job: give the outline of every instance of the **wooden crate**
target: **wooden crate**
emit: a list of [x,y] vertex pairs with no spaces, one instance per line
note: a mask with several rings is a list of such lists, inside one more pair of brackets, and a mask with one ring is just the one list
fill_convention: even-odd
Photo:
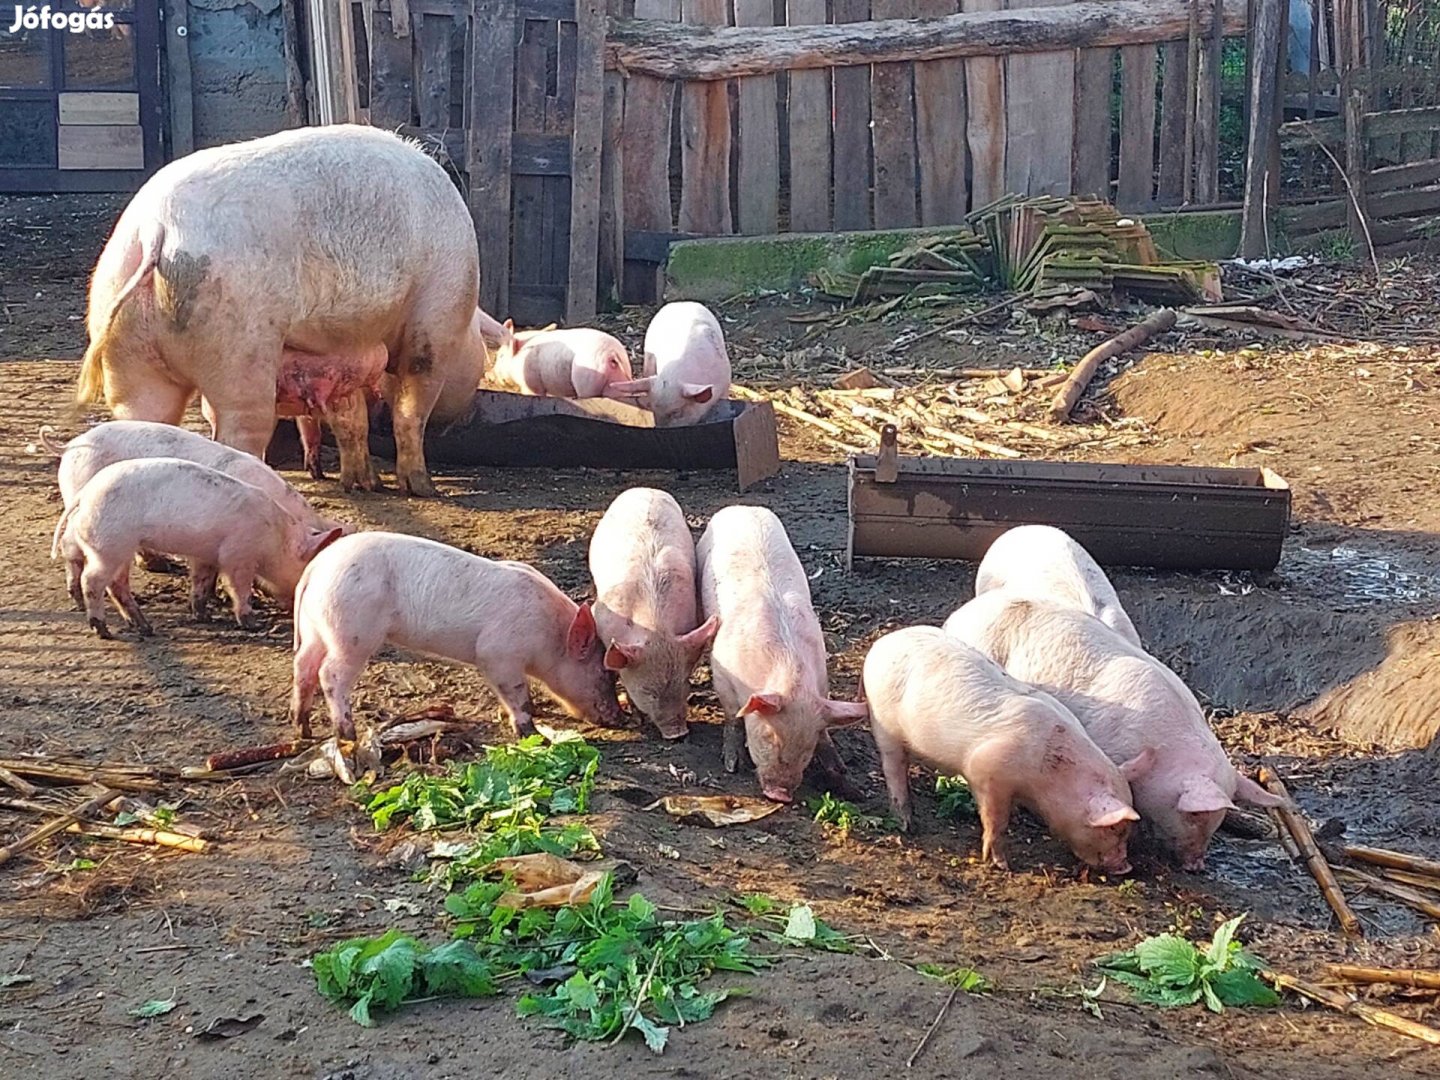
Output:
[[[624,403],[602,399],[575,400],[537,397],[480,389],[470,414],[451,424],[426,431],[426,458],[431,470],[511,467],[592,468],[630,470],[735,470],[738,489],[743,491],[778,473],[780,460],[774,412],[770,403],[723,402],[713,420],[693,426],[656,428],[652,413]],[[299,465],[299,439],[292,421],[280,424],[265,459],[275,466]],[[393,460],[396,453],[387,410],[380,409],[372,416],[370,446],[374,455]]]
[[1268,469],[1217,468],[976,459],[926,459],[856,456],[849,461],[847,565],[859,557],[911,557],[979,561],[993,541],[1008,528],[1023,524],[1049,524],[1065,530],[1103,565],[1177,569],[1274,569],[1289,525],[1291,493],[1286,482]]

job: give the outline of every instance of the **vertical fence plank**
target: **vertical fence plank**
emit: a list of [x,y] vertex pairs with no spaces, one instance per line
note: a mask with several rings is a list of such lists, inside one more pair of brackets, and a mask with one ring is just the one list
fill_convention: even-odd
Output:
[[451,28],[454,21],[448,16],[420,15],[416,35],[420,78],[417,94],[420,127],[427,130],[444,131],[449,125],[451,69]]
[[1112,124],[1111,110],[1114,79],[1114,50],[1107,48],[1080,49],[1076,56],[1073,179],[1074,192],[1110,199]]
[[[713,235],[730,234],[733,230],[730,203],[730,165],[731,131],[727,80],[686,82],[681,89],[681,152],[682,170],[679,221],[680,231]],[[727,0],[682,0],[682,21],[693,24],[724,26],[727,21]]]
[[[623,167],[624,228],[644,231],[671,231],[674,226],[670,187],[671,137],[675,88],[674,82],[637,74],[626,77],[622,143]],[[680,0],[635,0],[635,17],[667,21],[680,21]]]
[[[967,210],[966,153],[966,99],[963,60],[936,60],[914,64],[917,168],[919,173],[920,223],[926,225],[961,223]],[[958,8],[957,0],[917,0],[914,13],[921,17],[937,17],[955,13]]]
[[1122,92],[1121,133],[1116,204],[1126,209],[1144,210],[1152,203],[1155,157],[1154,143],[1156,108],[1156,49],[1152,44],[1121,47]]
[[[1006,189],[1005,168],[1006,142],[1006,71],[1004,57],[969,58],[964,62],[967,96],[967,139],[972,165],[972,200],[975,208],[990,203],[1004,194]],[[965,12],[1002,10],[1003,0],[961,0]]]
[[[838,230],[861,230],[870,228],[870,93],[871,70],[868,66],[850,66],[833,70],[834,164],[834,228]],[[836,24],[870,19],[870,0],[832,0],[833,20]]]
[[1159,147],[1158,201],[1164,205],[1179,205],[1183,196],[1188,73],[1188,46],[1186,42],[1172,42],[1160,47],[1163,61]]
[[[1006,122],[1005,179],[1008,190],[1028,194],[1068,194],[1074,141],[1074,50],[1064,51],[1010,55],[1006,59]],[[1058,6],[1071,0],[1009,0],[1009,9]]]
[[[1205,36],[1201,46],[1197,85],[1194,161],[1195,165],[1194,193],[1196,202],[1202,205],[1219,201],[1219,128],[1221,77],[1221,57],[1223,45],[1223,0],[1211,0],[1201,8],[1201,33]],[[1246,0],[1228,0],[1231,4],[1242,3]]]
[[481,284],[481,307],[501,317],[509,307],[511,195],[510,173],[513,124],[515,12],[514,0],[472,0],[471,29],[471,76],[467,131],[467,162],[469,177],[469,201],[480,250]]
[[[738,79],[738,159],[737,182],[738,232],[746,234],[769,234],[777,230],[779,207],[779,156],[776,76],[768,75]],[[774,26],[773,0],[734,0],[735,26]]]
[[[167,38],[164,49],[166,58],[170,132],[172,157],[181,157],[194,151],[194,105],[190,43],[188,32],[189,7],[187,0],[165,0]],[[182,26],[187,28],[187,36],[177,35],[176,29]],[[328,71],[319,77],[328,77]]]
[[369,121],[372,125],[393,131],[412,122],[413,75],[412,40],[409,36],[402,38],[397,36],[391,20],[391,14],[376,7],[373,0],[366,0],[367,29],[371,27],[369,37],[370,79]]
[[[525,324],[543,316],[535,308],[533,296],[524,286],[556,284],[553,254],[554,242],[554,182],[564,183],[564,178],[527,174],[522,165],[520,174],[512,174],[513,206],[511,228],[512,263],[511,282],[514,287],[509,314]],[[527,18],[523,10],[519,13],[517,28],[520,39],[515,47],[514,134],[518,137],[533,137],[544,132],[547,83],[547,57],[555,44],[556,22]],[[559,71],[556,82],[563,81],[564,73]]]
[[[913,63],[873,64],[871,71],[871,127],[874,177],[874,227],[879,228],[911,228],[917,223]],[[912,18],[916,13],[914,0],[871,0],[872,19]]]
[[568,325],[582,324],[595,316],[601,185],[601,124],[596,122],[604,112],[604,42],[606,22],[604,0],[576,0],[575,76],[572,115],[574,119],[571,152],[569,255],[566,312]]
[[1253,47],[1251,84],[1247,89],[1250,98],[1249,125],[1242,218],[1241,255],[1245,258],[1258,258],[1268,250],[1266,211],[1266,199],[1272,134],[1277,131],[1280,118],[1276,90],[1276,73],[1286,0],[1258,0],[1252,10],[1256,17],[1249,34]]
[[[790,71],[788,101],[789,174],[789,229],[794,232],[818,232],[830,229],[831,127],[830,70]],[[826,20],[826,0],[788,0],[788,25],[823,24]]]

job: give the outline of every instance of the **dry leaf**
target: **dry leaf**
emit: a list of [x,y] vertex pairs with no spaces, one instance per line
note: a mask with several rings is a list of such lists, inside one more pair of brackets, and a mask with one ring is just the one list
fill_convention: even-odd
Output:
[[672,816],[699,824],[719,827],[758,820],[778,811],[782,805],[768,800],[748,799],[731,795],[706,796],[668,795],[646,809],[660,807]]
[[510,874],[518,886],[517,890],[505,894],[497,902],[498,906],[517,909],[574,905],[586,902],[604,876],[605,871],[588,871],[580,865],[548,853],[536,853],[528,855],[497,859],[491,864],[491,868],[503,874]]
[[1005,387],[1012,392],[1019,393],[1025,388],[1025,376],[1023,371],[1019,367],[1015,367],[1000,380]]
[[878,388],[881,384],[871,371],[866,366],[855,370],[844,373],[835,379],[833,384],[836,388],[848,390],[856,390]]

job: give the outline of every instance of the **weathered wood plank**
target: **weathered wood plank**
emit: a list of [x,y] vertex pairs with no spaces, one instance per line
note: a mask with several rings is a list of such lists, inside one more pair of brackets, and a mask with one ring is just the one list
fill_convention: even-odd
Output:
[[392,27],[397,38],[406,38],[410,36],[410,28],[411,20],[409,0],[390,0],[390,11]]
[[366,0],[367,27],[370,31],[369,42],[369,70],[370,76],[369,121],[372,125],[392,130],[415,121],[412,113],[413,81],[412,44],[411,39],[397,37],[391,23],[392,13],[373,10],[373,0]]
[[128,170],[145,168],[143,130],[140,125],[62,125],[58,126],[58,169],[63,170]]
[[576,61],[573,100],[574,132],[572,142],[572,176],[570,188],[569,262],[565,315],[568,325],[587,323],[596,314],[597,270],[600,216],[602,124],[595,122],[604,112],[604,70],[605,0],[576,0]]
[[[190,44],[188,33],[189,9],[187,0],[166,0],[166,33],[164,49],[168,76],[169,125],[172,156],[179,157],[194,151],[193,89]],[[177,33],[179,27],[187,28],[187,34],[182,36]]]
[[309,118],[304,83],[299,64],[301,41],[299,33],[296,6],[301,0],[281,0],[282,30],[282,53],[286,74],[287,117],[293,126],[307,125]]
[[1271,164],[1271,141],[1280,121],[1276,82],[1282,27],[1287,25],[1279,0],[1260,0],[1256,5],[1256,21],[1251,30],[1251,57],[1252,79],[1249,89],[1250,111],[1242,214],[1241,255],[1245,258],[1257,258],[1265,254],[1269,248],[1266,198]]
[[1112,131],[1111,107],[1114,84],[1114,50],[1106,48],[1079,49],[1076,57],[1073,180],[1073,188],[1076,193],[1110,199]]
[[481,307],[495,315],[506,313],[509,307],[511,192],[511,146],[515,93],[513,48],[494,48],[494,44],[514,42],[515,12],[513,0],[472,0],[470,97],[467,119],[467,169],[469,176],[469,201],[480,250],[481,282]]
[[[831,121],[830,74],[822,70],[793,71],[789,76],[788,110],[789,162],[789,229],[794,232],[827,231],[830,227],[831,144],[830,139]],[[824,24],[826,19],[826,0],[788,0],[788,25]]]
[[420,76],[417,96],[420,127],[443,130],[449,125],[450,113],[451,55],[451,30],[454,24],[449,16],[421,16],[416,32],[418,60]]
[[[839,67],[832,73],[834,142],[833,158],[834,228],[838,230],[864,230],[871,226],[870,177],[871,69],[862,62],[858,65]],[[870,0],[832,0],[832,16],[836,24],[869,24]],[[814,27],[828,31],[833,27]]]
[[[1053,0],[1035,0],[1040,5],[1027,10],[973,10],[939,19],[860,22],[848,4],[836,5],[848,18],[833,25],[718,29],[663,24],[637,19],[613,20],[607,44],[607,66],[667,78],[694,80],[725,79],[791,70],[963,57],[1062,52],[1084,47],[1154,44],[1185,37],[1188,25],[1187,0],[1088,0],[1062,5]],[[1227,35],[1245,32],[1245,4],[1232,0],[1225,12]],[[1069,101],[1068,83],[1063,95]]]
[[[622,147],[623,169],[624,228],[628,230],[670,231],[674,226],[670,184],[671,137],[676,87],[673,82],[633,73],[625,77],[625,98]],[[676,21],[680,18],[680,0],[635,0],[635,16],[649,20]]]
[[[1005,61],[999,56],[982,56],[964,62],[967,96],[967,141],[971,159],[972,202],[977,207],[994,201],[1005,193],[1006,104]],[[962,0],[964,15],[1000,13],[1004,0]]]
[[1155,166],[1156,70],[1157,51],[1153,45],[1125,46],[1120,50],[1122,73],[1122,111],[1117,193],[1117,204],[1124,209],[1143,210],[1152,204]]
[[1366,178],[1366,191],[1372,193],[1376,193],[1432,183],[1440,179],[1440,159],[1431,159],[1423,161],[1376,169],[1369,172]]
[[[1028,194],[1068,194],[1074,141],[1073,87],[1074,83],[1074,50],[1009,55],[1006,59],[1006,186],[1011,191]],[[1054,17],[1063,11],[1053,0],[1008,0],[1011,9],[1044,7]]]
[[558,76],[556,93],[546,99],[544,129],[547,133],[569,135],[573,130],[576,116],[575,105],[575,79],[578,61],[578,28],[575,22],[560,22],[556,40]]
[[[737,204],[739,232],[745,234],[769,234],[777,230],[779,207],[779,156],[776,76],[766,75],[738,80],[738,130]],[[736,26],[774,26],[774,5],[772,0],[734,0]]]
[[[679,222],[680,229],[714,235],[730,234],[733,230],[730,202],[730,162],[731,134],[728,86],[720,81],[686,83],[681,90],[681,147],[682,177]],[[682,18],[685,23],[722,27],[728,20],[726,0],[682,0]]]
[[[913,63],[899,62],[874,65],[871,70],[871,126],[874,179],[873,210],[875,228],[912,228],[917,222]],[[871,13],[873,18],[907,18],[915,14],[914,0],[871,0]]]
[[[924,225],[953,224],[962,222],[967,209],[966,95],[964,61],[955,59],[918,62],[914,67],[917,163],[919,177],[920,223]],[[957,8],[956,0],[916,0],[916,14],[922,17],[940,17],[954,13]]]
[[513,176],[526,175],[571,176],[571,140],[568,136],[554,135],[537,135],[517,130],[512,137],[511,154],[511,172]]
[[1245,6],[1244,0],[1212,0],[1201,4],[1200,26],[1203,37],[1200,49],[1197,77],[1197,101],[1194,128],[1194,201],[1203,204],[1218,202],[1219,197],[1219,124],[1221,89],[1221,58],[1223,46],[1221,28],[1237,7],[1243,13]]
[[1183,197],[1187,101],[1186,97],[1189,58],[1187,42],[1172,42],[1160,47],[1163,67],[1159,145],[1158,201],[1165,205],[1178,205]]
[[547,42],[537,36],[545,30],[553,32],[555,24],[537,22],[526,26],[526,36],[516,48],[516,61],[514,123],[514,134],[542,135],[545,131]]
[[90,92],[63,92],[58,95],[58,111],[59,123],[63,125],[139,125],[139,95],[134,93]]

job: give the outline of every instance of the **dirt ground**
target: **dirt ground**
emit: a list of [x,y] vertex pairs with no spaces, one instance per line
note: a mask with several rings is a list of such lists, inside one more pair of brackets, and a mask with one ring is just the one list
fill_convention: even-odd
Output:
[[[1079,989],[1099,982],[1090,960],[1171,927],[1206,936],[1220,919],[1249,911],[1241,937],[1275,968],[1315,977],[1325,960],[1440,967],[1440,939],[1408,910],[1357,895],[1366,941],[1346,945],[1306,874],[1272,842],[1217,835],[1205,874],[1179,873],[1142,845],[1131,884],[1077,876],[1072,859],[1028,818],[1013,824],[1012,874],[978,864],[978,825],[941,823],[919,777],[915,833],[836,839],[797,805],[753,825],[715,831],[675,824],[642,806],[671,791],[754,791],[754,777],[721,771],[718,714],[702,667],[685,743],[587,729],[603,754],[593,824],[607,854],[637,867],[640,888],[657,903],[703,908],[730,892],[810,900],[824,919],[872,944],[857,955],[802,954],[755,978],[709,1022],[678,1032],[661,1058],[631,1039],[615,1047],[577,1044],[515,1016],[510,999],[420,1004],[362,1030],[318,996],[304,960],[337,939],[393,926],[440,941],[439,897],[427,896],[338,785],[259,774],[225,785],[175,785],[183,819],[213,829],[222,841],[200,856],[62,838],[0,868],[0,1076],[31,1070],[71,1076],[530,1076],[836,1077],[900,1072],[947,993],[892,959],[975,966],[996,985],[991,995],[959,997],[913,1071],[927,1077],[1024,1078],[1070,1068],[1094,1077],[1341,1077],[1435,1075],[1437,1052],[1321,1009],[1153,1011],[1107,989],[1100,1019],[1082,1009]],[[1270,760],[1325,835],[1440,857],[1436,757],[1418,751],[1436,725],[1440,544],[1440,350],[1430,346],[1262,346],[1171,334],[1111,382],[1088,419],[1143,434],[1124,450],[1076,447],[1071,458],[1270,466],[1294,487],[1294,529],[1273,575],[1116,573],[1116,585],[1147,646],[1186,677],[1213,711],[1220,738],[1246,768]],[[0,541],[9,555],[0,565],[0,750],[182,766],[216,750],[286,738],[290,621],[272,608],[260,634],[189,619],[181,578],[137,574],[136,591],[158,633],[101,643],[68,604],[62,571],[46,557],[59,506],[52,458],[27,451],[41,423],[79,430],[66,408],[82,347],[85,280],[118,208],[85,198],[0,201]],[[736,496],[730,475],[510,469],[465,477],[437,469],[441,501],[340,493],[337,484],[286,475],[322,508],[366,527],[402,530],[537,566],[576,598],[585,596],[588,533],[617,492],[641,483],[671,490],[697,527]],[[865,648],[880,633],[913,622],[938,622],[972,590],[973,566],[884,560],[844,572],[845,474],[841,453],[784,419],[781,475],[743,497],[778,511],[806,565],[832,652],[835,695],[852,697]],[[939,334],[908,350],[896,335],[927,324],[925,314],[807,334],[810,304],[776,299],[725,307],[739,382],[821,381],[844,366],[1042,366],[1077,356],[1103,334],[999,319],[958,341]],[[355,706],[398,713],[443,700],[499,741],[495,702],[470,671],[386,652],[367,670]],[[877,813],[886,800],[873,745],[864,731],[841,733],[838,745]],[[250,1033],[218,1043],[191,1037],[213,1018],[265,1014]],[[182,1005],[157,1021],[134,1021],[127,1009],[173,993]],[[0,810],[0,841],[34,826],[34,816]],[[647,313],[630,311],[610,324],[635,345]],[[418,917],[385,910],[391,898],[421,900]],[[1393,1007],[1423,1019],[1434,1003],[1400,998]],[[542,721],[567,723],[542,704]]]

